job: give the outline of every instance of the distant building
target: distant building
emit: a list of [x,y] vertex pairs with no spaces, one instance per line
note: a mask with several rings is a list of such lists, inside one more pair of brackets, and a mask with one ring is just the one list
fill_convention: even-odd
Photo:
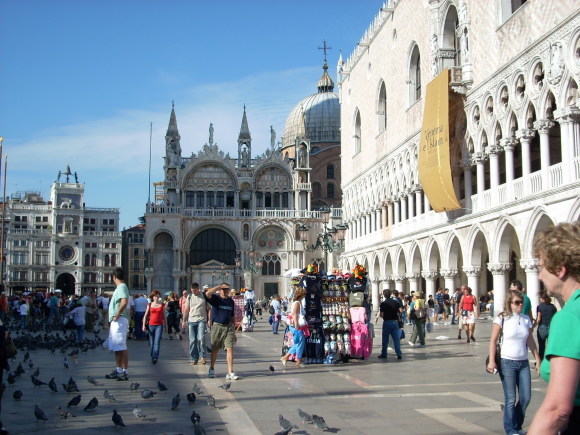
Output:
[[13,194],[7,203],[5,224],[6,240],[4,251],[6,262],[6,272],[3,278],[5,287],[11,292],[62,290],[66,294],[78,294],[90,290],[113,290],[112,269],[121,265],[121,234],[119,230],[119,210],[114,208],[90,208],[85,206],[84,198],[85,186],[78,181],[77,173],[72,174],[68,166],[64,173],[59,172],[57,178],[51,186],[51,196],[48,202],[43,199],[40,193],[30,192]]
[[147,280],[145,274],[145,267],[146,261],[144,240],[145,232],[145,225],[140,224],[122,231],[122,266],[126,274],[126,282],[130,290],[135,293],[145,293],[147,289]]
[[375,307],[382,289],[391,288],[407,293],[419,289],[431,296],[438,287],[455,288],[464,283],[472,288],[476,296],[494,290],[496,313],[501,310],[510,279],[522,280],[534,305],[539,302],[538,264],[532,253],[533,237],[549,225],[580,219],[580,17],[578,0],[499,1],[433,0],[386,0],[367,30],[361,29],[362,38],[342,68],[339,81],[341,104],[343,218],[349,225],[342,265],[349,268],[358,262],[368,268]]

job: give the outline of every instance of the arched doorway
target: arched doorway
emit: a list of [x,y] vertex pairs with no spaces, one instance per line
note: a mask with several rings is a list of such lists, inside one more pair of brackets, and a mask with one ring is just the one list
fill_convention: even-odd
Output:
[[56,289],[60,289],[64,294],[69,296],[75,294],[75,280],[74,276],[69,273],[62,273],[57,277],[56,284]]

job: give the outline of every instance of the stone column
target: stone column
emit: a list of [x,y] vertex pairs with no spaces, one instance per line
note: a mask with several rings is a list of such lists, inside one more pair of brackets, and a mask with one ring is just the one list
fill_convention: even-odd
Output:
[[381,290],[384,289],[391,289],[390,287],[390,283],[391,277],[389,276],[382,276],[384,277],[380,277],[381,281]]
[[423,192],[421,188],[417,187],[415,191],[415,196],[416,212],[416,216],[419,216],[422,212],[422,196]]
[[381,205],[380,213],[381,219],[381,228],[386,228],[388,224],[388,204],[383,202]]
[[571,177],[573,165],[572,159],[580,154],[580,138],[578,138],[578,121],[580,117],[580,109],[573,107],[566,107],[568,108],[556,110],[554,114],[561,127],[561,143],[562,165],[562,182],[565,184],[571,181]]
[[403,286],[403,282],[405,278],[405,275],[396,275],[398,276],[393,276],[393,278],[395,282],[395,289],[400,292],[402,292],[404,291]]
[[447,288],[451,290],[449,291],[454,291],[455,287],[456,287],[455,282],[456,277],[457,278],[458,274],[458,270],[456,269],[451,269],[443,270],[444,269],[440,270],[440,275],[444,277],[445,281],[445,288]]
[[426,280],[425,299],[427,299],[429,295],[433,296],[434,298],[435,290],[435,281],[438,275],[438,271],[433,271],[427,270],[421,272],[422,277]]
[[483,193],[485,189],[485,166],[486,154],[478,152],[479,153],[474,153],[472,162],[476,165],[477,177],[477,193],[478,195]]
[[545,189],[551,187],[549,168],[550,167],[549,130],[556,124],[553,122],[544,118],[544,120],[539,120],[534,122],[534,127],[538,131],[540,143],[540,155],[541,161],[542,181],[542,185]]
[[380,298],[381,290],[379,287],[380,282],[380,278],[378,277],[372,277],[371,280],[371,298],[374,311],[378,311],[380,306]]
[[499,185],[499,157],[500,147],[495,145],[491,145],[493,146],[488,146],[488,151],[490,162],[490,189],[496,189]]
[[481,267],[475,266],[464,266],[463,269],[464,272],[467,276],[468,280],[467,285],[472,289],[472,293],[478,301],[480,294],[479,283],[479,276],[481,271]]
[[472,213],[472,171],[470,158],[462,162],[462,165],[464,173],[464,184],[465,196],[464,207],[468,213]]
[[535,131],[530,129],[525,129],[517,130],[516,135],[520,141],[521,146],[522,166],[522,172],[524,184],[524,194],[531,194],[531,182],[530,178],[531,170],[530,143],[532,139],[535,135]]
[[538,274],[537,259],[520,259],[520,265],[524,270],[526,274],[526,288],[527,294],[530,299],[532,307],[532,312],[534,319],[536,316],[536,309],[539,304],[539,299],[540,287],[539,283]]
[[414,216],[415,208],[415,204],[414,202],[415,196],[413,192],[414,191],[410,191],[408,195],[408,215],[409,219],[413,218]]
[[503,311],[505,297],[507,286],[508,272],[511,267],[511,263],[488,263],[488,270],[492,273],[493,277],[494,310],[494,314],[497,314]]
[[512,184],[514,179],[514,150],[517,143],[515,139],[510,137],[506,138],[500,139],[500,144],[503,149],[505,154],[506,184]]
[[394,213],[395,213],[394,209],[395,209],[393,201],[389,201],[388,204],[388,217],[387,215],[388,222],[388,226],[393,226],[394,222]]
[[424,212],[426,213],[430,211],[431,211],[431,207],[427,196],[424,192]]
[[395,198],[394,207],[394,225],[398,224],[400,221],[400,206],[399,199],[397,198]]
[[420,290],[419,281],[420,277],[422,276],[418,273],[414,273],[416,274],[410,273],[412,274],[406,274],[406,277],[409,282],[409,292],[417,291]]
[[401,222],[407,220],[407,197],[405,193],[404,192],[401,196],[400,201],[400,210],[401,214],[400,219]]

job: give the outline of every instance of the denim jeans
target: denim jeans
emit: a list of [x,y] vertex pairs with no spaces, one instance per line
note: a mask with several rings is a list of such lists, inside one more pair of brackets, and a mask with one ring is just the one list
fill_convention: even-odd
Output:
[[151,359],[159,359],[159,352],[163,329],[163,325],[149,325],[149,341],[151,352]]
[[50,324],[56,320],[59,324],[60,322],[60,314],[57,306],[50,306],[49,316],[48,319],[48,323]]
[[206,358],[205,333],[207,325],[205,320],[201,320],[197,322],[188,322],[189,330],[189,350],[192,362],[197,362],[199,358]]
[[392,337],[395,351],[396,355],[402,355],[400,344],[400,331],[397,320],[388,320],[383,322],[382,331],[382,346],[381,355],[386,356],[389,342],[389,338]]
[[83,341],[84,337],[85,330],[85,326],[84,324],[82,325],[78,325],[76,326],[77,330],[77,342],[80,343]]
[[[504,398],[505,402],[504,409],[504,429],[506,434],[510,435],[521,431],[525,416],[525,412],[531,398],[531,380],[530,369],[528,360],[511,360],[502,358],[500,376],[504,392]],[[516,388],[518,391],[518,398],[516,401]]]
[[146,336],[142,329],[145,312],[137,312],[137,310],[134,314],[135,332],[135,337],[139,339],[147,337]]
[[27,316],[25,315],[21,315],[21,329],[26,329],[26,322]]
[[278,314],[274,314],[274,320],[272,324],[272,329],[273,333],[278,333],[279,326],[280,322],[280,315]]

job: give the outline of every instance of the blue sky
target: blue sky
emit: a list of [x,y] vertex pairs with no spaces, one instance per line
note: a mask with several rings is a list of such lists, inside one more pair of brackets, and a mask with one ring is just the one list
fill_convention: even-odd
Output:
[[39,191],[48,200],[51,184],[68,163],[86,185],[85,200],[88,207],[118,207],[121,212],[121,228],[135,225],[143,214],[148,195],[149,125],[153,122],[151,182],[161,180],[166,131],[173,100],[175,105],[183,155],[196,152],[207,142],[209,122],[214,124],[214,141],[226,152],[235,153],[244,103],[253,140],[253,155],[264,152],[270,142],[270,124],[274,127],[279,141],[288,114],[299,101],[316,91],[316,83],[322,73],[323,53],[319,49],[325,40],[332,49],[328,53],[329,72],[335,81],[339,49],[346,60],[384,2],[375,0],[295,0],[291,1],[259,0],[235,1],[231,0],[0,0],[0,136],[4,137],[4,154],[8,154],[7,195],[20,191]]

